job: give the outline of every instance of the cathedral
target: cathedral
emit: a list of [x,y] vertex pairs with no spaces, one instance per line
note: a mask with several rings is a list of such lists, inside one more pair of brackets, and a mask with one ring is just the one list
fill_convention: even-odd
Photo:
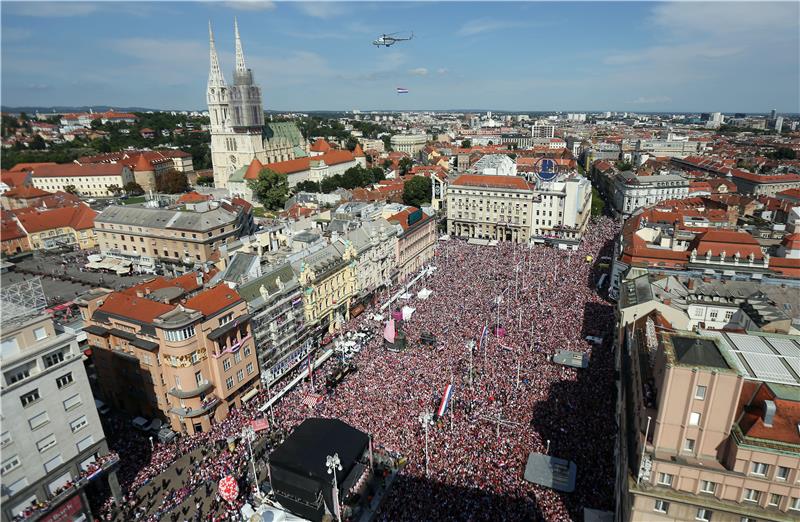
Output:
[[236,19],[234,23],[235,41],[235,63],[232,86],[226,83],[220,67],[210,22],[209,26],[210,48],[210,67],[207,91],[207,101],[210,120],[211,148],[214,183],[217,188],[228,188],[228,180],[236,172],[247,168],[255,157],[263,164],[295,159],[307,156],[307,143],[294,122],[281,122],[265,123],[261,90],[254,81],[252,72],[246,65]]

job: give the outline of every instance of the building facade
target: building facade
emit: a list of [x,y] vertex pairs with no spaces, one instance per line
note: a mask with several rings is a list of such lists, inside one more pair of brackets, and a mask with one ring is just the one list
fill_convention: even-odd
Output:
[[356,251],[350,243],[335,242],[305,257],[299,264],[299,281],[303,291],[303,304],[306,324],[309,329],[309,335],[316,339],[326,332],[332,332],[339,329],[350,317],[350,310],[356,291]]
[[399,152],[404,152],[413,155],[423,150],[427,141],[427,135],[423,134],[395,134],[390,139],[390,143],[393,150]]
[[87,481],[83,479],[96,471],[105,473],[113,494],[119,499],[121,494],[116,475],[117,455],[110,454],[77,341],[75,335],[58,330],[48,315],[26,314],[13,318],[4,313],[2,339],[2,521],[9,522],[19,515],[28,520],[77,520],[82,516],[91,520],[91,512],[84,491]]
[[192,434],[209,431],[213,424],[226,418],[231,409],[237,408],[256,393],[260,385],[260,375],[247,305],[236,291],[223,284],[201,291],[204,275],[191,273],[176,279],[157,278],[120,292],[98,293],[82,297],[77,302],[88,325],[86,329],[98,375],[98,385],[107,403],[134,416],[163,419],[177,432]]
[[109,197],[114,195],[127,184],[136,181],[133,172],[128,166],[121,164],[85,164],[71,163],[67,164],[55,164],[51,165],[43,164],[34,168],[31,173],[31,180],[34,187],[51,192],[61,191],[66,192],[74,191],[82,196],[97,197]]
[[250,233],[254,230],[251,206],[222,201],[195,205],[195,210],[174,210],[133,206],[108,206],[95,219],[95,231],[101,253],[127,258],[143,269],[152,271],[159,268],[176,273],[181,273],[218,258],[220,247]]
[[387,221],[398,224],[403,230],[398,236],[396,253],[397,273],[397,282],[402,282],[420,270],[433,259],[437,236],[436,221],[434,217],[428,215],[420,209],[409,207],[404,210],[388,218]]
[[689,180],[678,174],[664,174],[648,176],[637,175],[631,171],[625,171],[616,174],[611,187],[611,199],[615,210],[625,216],[629,216],[638,209],[651,206],[661,201],[673,199],[683,199],[689,197]]

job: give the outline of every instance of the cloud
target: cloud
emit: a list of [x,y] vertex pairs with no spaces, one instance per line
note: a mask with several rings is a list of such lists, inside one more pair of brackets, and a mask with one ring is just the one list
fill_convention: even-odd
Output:
[[626,102],[628,103],[637,105],[656,104],[661,104],[670,103],[672,100],[672,98],[667,96],[652,96],[648,97],[644,96],[640,96],[634,100]]
[[800,16],[800,5],[796,2],[670,2],[654,6],[648,20],[668,33],[681,36],[702,34],[735,39],[747,38],[755,35],[757,39],[768,34],[787,30],[797,32],[797,21]]
[[528,22],[508,21],[485,18],[479,18],[467,22],[456,32],[460,36],[473,36],[479,34],[503,29],[507,29],[529,27],[536,24]]
[[308,16],[316,18],[327,19],[342,15],[347,11],[341,3],[327,2],[309,2],[301,1],[294,4],[299,10]]
[[429,72],[427,68],[423,67],[417,67],[419,68],[409,69],[408,73],[415,76],[427,76]]
[[226,5],[236,10],[245,11],[262,11],[273,10],[277,7],[274,2],[270,0],[238,0],[236,1],[232,1],[226,2]]
[[446,68],[442,67],[443,68],[438,68],[436,72],[440,75],[444,75],[448,73],[450,71]]
[[19,16],[36,17],[64,17],[85,16],[96,12],[100,6],[95,3],[63,2],[4,2],[4,8],[7,14]]

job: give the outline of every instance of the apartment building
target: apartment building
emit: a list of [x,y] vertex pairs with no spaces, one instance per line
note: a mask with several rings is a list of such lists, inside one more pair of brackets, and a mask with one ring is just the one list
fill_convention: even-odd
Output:
[[624,171],[616,174],[610,188],[610,197],[615,211],[627,217],[638,209],[651,206],[661,201],[688,198],[690,181],[678,173],[663,174],[642,176],[630,171]]
[[775,196],[780,192],[793,189],[800,189],[800,174],[793,172],[787,172],[753,173],[739,169],[732,169],[730,172],[731,179],[736,185],[738,192],[745,194]]
[[423,150],[428,140],[427,134],[396,134],[390,137],[390,145],[394,151],[407,153],[413,155]]
[[397,225],[390,223],[382,217],[373,221],[362,221],[360,227],[346,234],[343,240],[352,244],[356,252],[356,301],[363,301],[379,288],[389,286],[396,275],[396,254],[398,250],[399,234]]
[[31,171],[31,181],[34,187],[51,192],[61,191],[68,192],[73,190],[82,196],[91,197],[109,197],[115,195],[115,189],[121,189],[127,184],[135,181],[134,173],[129,167],[121,163],[113,164],[86,164],[70,163],[68,164],[41,164],[34,167]]
[[295,268],[299,273],[298,279],[303,291],[303,306],[306,324],[309,329],[309,337],[318,338],[326,332],[331,332],[340,328],[343,323],[349,319],[352,300],[356,292],[356,252],[353,246],[338,241],[304,257],[301,261],[294,264]]
[[407,207],[406,209],[389,217],[386,221],[399,225],[403,230],[397,237],[396,258],[396,282],[402,282],[417,272],[432,260],[437,239],[437,231],[435,218],[414,207]]
[[174,431],[191,434],[208,431],[213,423],[224,420],[231,409],[237,408],[256,393],[260,385],[258,362],[246,301],[234,290],[223,284],[201,290],[209,276],[198,272],[171,279],[159,277],[119,292],[96,290],[77,299],[84,320],[98,375],[98,385],[107,403],[132,415],[165,420]]
[[622,378],[618,408],[620,435],[618,440],[617,517],[622,520],[645,521],[671,520],[700,521],[796,521],[800,515],[800,380],[796,370],[800,364],[800,337],[759,332],[743,333],[701,330],[694,332],[675,329],[665,314],[657,311],[619,323],[618,369]]
[[[83,356],[75,336],[58,328],[49,315],[42,314],[42,309],[10,313],[4,301],[2,331],[2,521],[8,522],[19,517],[29,520],[92,520],[91,512],[84,490],[91,479],[105,476],[115,497],[120,500],[121,494],[115,471],[120,458],[110,454],[84,366]],[[17,292],[35,293],[36,289],[19,288]]]
[[284,374],[291,364],[287,360],[293,351],[299,347],[306,339],[305,317],[302,288],[298,279],[298,274],[289,262],[285,262],[266,270],[264,274],[240,286],[237,291],[247,302],[257,349],[257,355],[263,380],[268,383]]
[[94,220],[98,213],[85,204],[81,203],[76,205],[50,209],[42,208],[29,208],[12,211],[20,227],[27,235],[29,243],[33,250],[51,250],[59,248],[77,248],[83,250],[94,249],[97,245],[94,227]]
[[224,201],[212,201],[193,205],[193,211],[186,208],[167,209],[136,206],[109,206],[95,217],[95,230],[99,248],[102,254],[124,257],[132,261],[135,265],[147,270],[159,268],[176,273],[182,273],[192,269],[196,265],[201,265],[217,259],[221,247],[253,232],[255,228],[251,205],[235,199],[230,202]]

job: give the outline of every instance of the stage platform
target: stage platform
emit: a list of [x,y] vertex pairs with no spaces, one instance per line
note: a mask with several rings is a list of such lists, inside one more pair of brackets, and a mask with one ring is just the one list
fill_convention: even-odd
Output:
[[574,491],[576,479],[577,469],[575,463],[567,460],[536,453],[530,453],[528,459],[525,469],[524,477],[527,481],[560,491],[570,493]]
[[553,357],[553,362],[561,365],[584,369],[588,367],[589,363],[589,359],[588,354],[566,350],[559,350]]

